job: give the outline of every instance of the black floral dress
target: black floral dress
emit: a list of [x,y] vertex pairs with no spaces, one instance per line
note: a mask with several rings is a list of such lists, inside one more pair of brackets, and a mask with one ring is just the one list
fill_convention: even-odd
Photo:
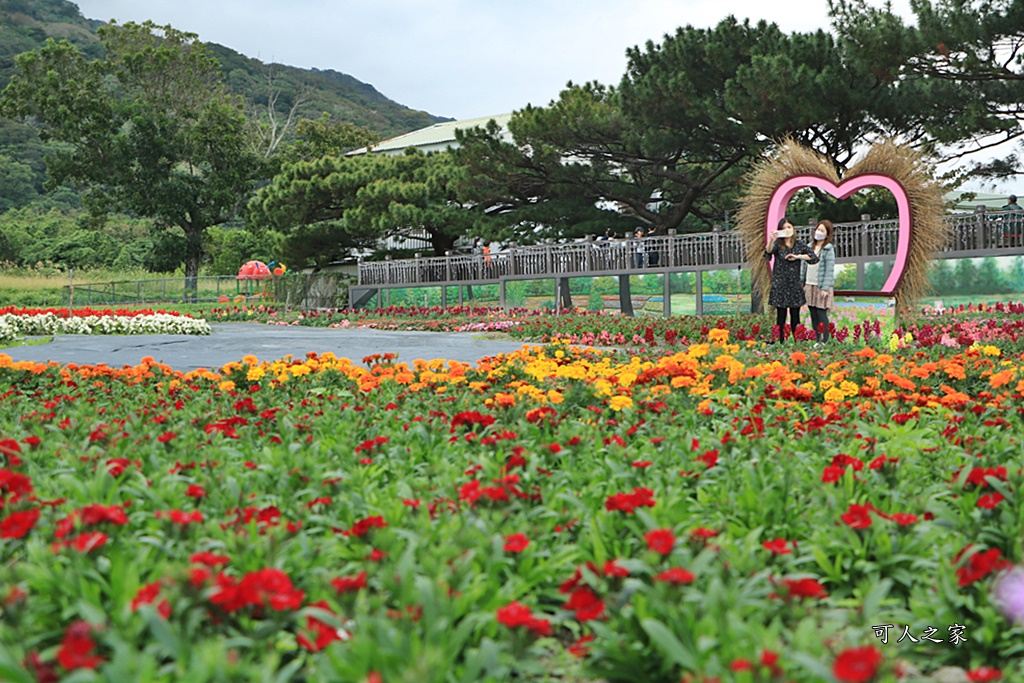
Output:
[[787,248],[783,240],[775,240],[771,250],[765,252],[766,258],[774,257],[774,261],[771,279],[771,287],[768,304],[776,308],[799,308],[806,304],[801,274],[801,265],[803,261],[799,259],[791,260],[786,259],[787,254],[808,255],[812,258],[806,263],[813,264],[818,262],[819,258],[807,244],[795,241],[793,247]]

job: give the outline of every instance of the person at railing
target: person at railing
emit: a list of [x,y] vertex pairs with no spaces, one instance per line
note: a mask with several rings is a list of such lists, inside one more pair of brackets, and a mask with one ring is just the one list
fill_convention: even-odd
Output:
[[806,304],[801,277],[801,260],[814,265],[819,262],[819,258],[807,244],[797,241],[795,237],[795,229],[789,218],[782,218],[773,236],[769,237],[765,249],[765,259],[774,257],[768,305],[777,308],[777,325],[779,329],[779,342],[785,342],[785,325],[788,311],[794,340],[799,321],[800,308]]
[[[1020,230],[1022,221],[1020,216],[1012,215],[1003,217],[997,231],[998,241],[997,246],[1006,246],[1007,237],[1017,240]],[[1013,212],[1017,213],[1024,212],[1024,209],[1017,202],[1017,197],[1011,194],[1008,198],[1008,203],[999,209],[1002,211]]]
[[645,235],[643,228],[637,228],[634,235],[635,239],[635,251],[633,261],[634,268],[641,269],[645,267],[645,245],[643,239]]
[[[655,267],[659,265],[660,255],[655,242],[649,245],[647,257],[648,255],[648,265],[651,267]],[[646,237],[650,238],[659,237],[657,225],[648,230]]]
[[812,237],[811,249],[820,259],[817,264],[810,265],[806,262],[801,262],[801,268],[804,294],[810,314],[812,325],[818,342],[825,343],[830,339],[828,311],[834,306],[834,284],[835,250],[833,245],[834,225],[828,220],[821,220],[817,226]]

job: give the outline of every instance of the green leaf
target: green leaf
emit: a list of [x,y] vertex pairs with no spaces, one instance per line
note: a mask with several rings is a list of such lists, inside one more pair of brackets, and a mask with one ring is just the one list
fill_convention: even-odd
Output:
[[671,661],[689,671],[697,671],[697,662],[693,655],[662,622],[651,618],[642,620],[641,625],[659,652]]

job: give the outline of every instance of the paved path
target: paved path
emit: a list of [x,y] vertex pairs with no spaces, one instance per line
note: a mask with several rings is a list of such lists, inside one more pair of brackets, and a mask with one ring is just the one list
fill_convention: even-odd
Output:
[[211,336],[172,335],[116,336],[63,335],[46,344],[0,349],[14,360],[55,361],[62,363],[95,364],[103,363],[112,367],[137,364],[147,355],[178,370],[187,371],[201,367],[215,369],[251,353],[261,360],[275,360],[289,354],[296,358],[303,358],[307,352],[328,352],[360,362],[362,358],[377,353],[398,353],[398,361],[410,363],[416,359],[430,360],[436,358],[474,362],[484,357],[521,349],[522,343],[487,339],[472,333],[403,332],[352,328],[342,329],[272,326],[249,323],[214,323]]

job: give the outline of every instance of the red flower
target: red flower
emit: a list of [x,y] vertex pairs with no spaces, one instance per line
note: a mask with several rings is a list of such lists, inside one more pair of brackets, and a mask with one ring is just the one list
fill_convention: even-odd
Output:
[[577,658],[581,658],[585,656],[589,653],[589,649],[586,645],[595,639],[595,636],[591,634],[587,634],[579,637],[574,643],[567,648],[570,654]]
[[870,527],[872,522],[869,512],[873,507],[869,505],[851,504],[848,509],[848,511],[841,516],[843,522],[854,529],[862,529]]
[[729,668],[732,672],[748,671],[753,670],[753,665],[750,661],[743,658],[737,658],[730,663]]
[[655,581],[677,584],[690,584],[696,579],[693,573],[683,568],[674,567],[661,572],[654,577]]
[[0,522],[0,538],[7,539],[20,539],[27,535],[35,525],[40,515],[40,511],[37,507],[32,509],[14,512],[9,515]]
[[822,483],[834,483],[840,480],[845,472],[845,468],[832,465],[828,465],[823,471],[822,478]]
[[78,552],[87,553],[106,544],[109,537],[103,532],[85,532],[74,538],[69,540],[66,545],[71,547]]
[[551,632],[550,620],[535,618],[530,608],[515,601],[503,607],[498,608],[496,612],[498,622],[510,628],[522,626],[539,636],[549,636]]
[[505,552],[519,553],[525,550],[531,542],[523,533],[515,533],[506,537],[504,547]]
[[690,531],[690,536],[691,540],[704,540],[705,542],[709,539],[717,536],[722,532],[704,527],[699,527]]
[[650,549],[663,555],[671,554],[676,539],[672,529],[655,529],[645,534],[645,539],[649,548]]
[[879,667],[883,660],[880,651],[873,646],[866,646],[859,648],[849,648],[840,653],[833,664],[833,673],[837,680],[843,683],[866,683],[876,676]]
[[989,509],[994,509],[999,503],[1005,499],[1003,495],[997,492],[993,492],[984,495],[979,498],[976,505],[980,508]]
[[230,560],[229,556],[220,555],[207,551],[195,553],[190,556],[190,563],[201,564],[210,567],[215,568],[222,565],[228,564]]
[[60,647],[57,652],[57,660],[64,669],[69,671],[82,668],[94,669],[105,660],[94,654],[96,645],[91,636],[92,627],[88,622],[79,621],[68,627]]
[[389,526],[383,517],[378,515],[365,518],[354,523],[348,534],[360,537],[364,536],[373,528],[381,528]]
[[[958,579],[958,586],[963,587],[982,579],[994,572],[1007,568],[1011,565],[1010,561],[1001,558],[1001,552],[995,548],[975,553],[970,556],[966,565],[958,568],[956,572]],[[958,562],[963,552],[971,546],[967,546],[954,558],[953,563]]]
[[198,499],[204,498],[207,494],[206,490],[201,486],[196,484],[192,484],[187,487],[185,494],[186,496]]
[[895,522],[900,526],[907,526],[917,522],[918,520],[917,515],[906,513],[895,513],[891,515],[890,519]]
[[823,599],[829,597],[824,588],[816,579],[810,578],[804,578],[802,579],[783,579],[782,583],[785,585],[788,590],[787,598],[804,598]]
[[609,560],[604,563],[603,572],[605,576],[617,577],[621,578],[628,577],[630,574],[628,569],[618,564],[616,560]]
[[788,541],[782,538],[775,538],[774,540],[762,542],[763,547],[773,553],[781,555],[785,554],[789,554],[793,551],[788,545]]
[[[314,652],[319,652],[333,642],[343,640],[342,634],[346,632],[329,625],[313,616],[307,616],[306,630],[315,639],[311,641],[304,633],[300,633],[297,637],[298,644],[309,651]],[[326,601],[319,601],[308,605],[312,607],[316,607],[326,612],[333,613]]]
[[605,607],[604,602],[595,594],[591,588],[585,586],[574,589],[568,601],[562,606],[566,609],[575,611],[577,620],[583,622],[603,617]]
[[1002,674],[1000,669],[985,666],[981,666],[976,669],[970,670],[966,672],[967,679],[973,683],[987,683],[1002,680]]
[[386,557],[387,553],[383,551],[376,548],[373,548],[367,558],[371,561],[376,562],[380,562]]
[[352,577],[342,577],[331,580],[331,584],[339,593],[343,593],[351,591],[355,591],[367,587],[367,572],[364,570],[357,575]]
[[644,487],[635,487],[633,493],[618,493],[611,496],[607,499],[605,504],[606,510],[611,511],[619,510],[627,514],[632,514],[637,507],[653,507],[655,503],[652,490]]
[[275,611],[298,610],[302,605],[305,592],[295,589],[289,577],[282,571],[270,567],[246,574],[238,583],[231,577],[221,574],[216,577],[218,589],[210,598],[211,602],[222,607],[225,611],[234,612],[250,606],[260,608],[267,605]]

